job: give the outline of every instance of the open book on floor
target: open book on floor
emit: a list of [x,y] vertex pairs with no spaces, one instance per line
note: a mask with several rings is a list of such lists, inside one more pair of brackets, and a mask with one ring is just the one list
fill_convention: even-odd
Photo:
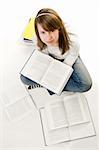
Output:
[[3,108],[7,115],[10,120],[11,121],[15,121],[15,122],[20,120],[24,118],[27,115],[33,111],[34,106],[33,101],[32,101],[30,96],[27,91],[23,85],[17,83],[16,85],[12,85],[6,89],[6,88],[2,91],[0,93],[0,101],[3,107]]
[[20,73],[25,76],[34,81],[38,83],[44,87],[57,94],[59,94],[61,93],[63,89],[70,77],[73,71],[72,67],[69,66],[65,64],[64,63],[57,60],[48,55],[45,54],[37,50],[35,50],[22,69]]
[[87,137],[96,135],[95,134],[95,131],[91,116],[87,101],[84,95],[83,94],[75,93],[75,94],[62,98],[54,97],[54,101],[46,104],[45,107],[40,109],[40,114],[41,122],[43,130],[45,142],[45,145],[49,145],[58,143],[66,141],[70,141],[73,140]]

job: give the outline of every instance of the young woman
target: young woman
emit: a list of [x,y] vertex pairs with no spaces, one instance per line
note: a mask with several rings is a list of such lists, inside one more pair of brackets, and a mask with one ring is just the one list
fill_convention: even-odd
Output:
[[[72,41],[71,38],[71,34],[68,33],[66,27],[65,27],[63,22],[59,15],[58,15],[56,11],[53,10],[48,8],[43,8],[45,9],[41,9],[37,14],[35,18],[35,30],[37,38],[37,45],[36,49],[41,51],[43,53],[47,54],[56,59],[71,66],[74,70],[70,78],[64,88],[63,91],[81,92],[85,92],[87,91],[91,88],[92,84],[92,81],[90,76],[88,72],[79,55],[79,43],[78,45],[77,41]],[[30,89],[34,87],[38,87],[41,85],[38,85],[38,84],[22,75],[21,74],[21,79],[24,84],[29,85],[31,85],[27,88]],[[48,90],[50,94],[52,94],[54,93]]]

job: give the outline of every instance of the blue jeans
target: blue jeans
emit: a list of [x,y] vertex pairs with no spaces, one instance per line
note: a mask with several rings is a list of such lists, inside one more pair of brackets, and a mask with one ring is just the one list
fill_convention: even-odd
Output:
[[[92,81],[90,76],[87,70],[80,57],[78,57],[73,66],[72,66],[74,70],[70,78],[64,88],[63,91],[79,92],[84,92],[88,91],[91,87],[92,85]],[[27,85],[32,85],[37,84],[37,83],[22,75],[20,77],[23,83]],[[54,94],[54,93],[48,90],[48,91],[51,95]]]

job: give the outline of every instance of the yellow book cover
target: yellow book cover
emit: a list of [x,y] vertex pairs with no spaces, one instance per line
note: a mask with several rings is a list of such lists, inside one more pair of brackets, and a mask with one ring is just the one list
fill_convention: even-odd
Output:
[[22,34],[24,39],[32,40],[32,39],[35,34],[34,22],[34,18],[32,17],[26,27],[23,33],[24,34]]

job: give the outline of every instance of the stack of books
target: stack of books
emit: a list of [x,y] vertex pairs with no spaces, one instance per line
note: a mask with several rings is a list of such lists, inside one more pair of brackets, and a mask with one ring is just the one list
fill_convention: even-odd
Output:
[[23,37],[24,42],[29,43],[33,43],[33,38],[35,35],[34,21],[34,19],[35,18],[31,17],[23,32],[22,35],[22,39]]

